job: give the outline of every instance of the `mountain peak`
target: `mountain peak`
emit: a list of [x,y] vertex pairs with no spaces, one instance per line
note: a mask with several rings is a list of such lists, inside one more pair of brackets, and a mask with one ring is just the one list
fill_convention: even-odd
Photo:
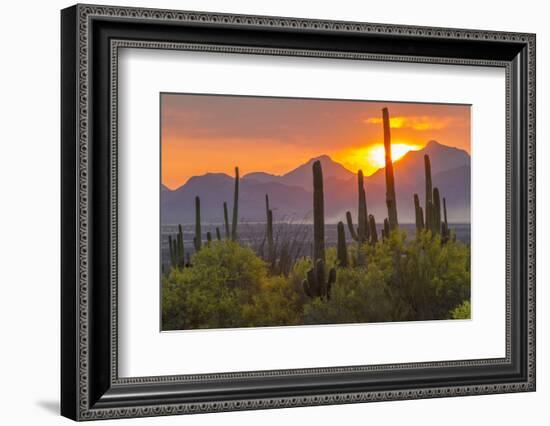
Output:
[[439,152],[443,150],[447,150],[452,149],[450,150],[454,150],[457,148],[447,146],[442,144],[439,142],[435,140],[430,140],[425,146],[422,150],[429,154],[435,152]]
[[443,146],[442,144],[435,140],[429,140],[425,147],[425,148],[432,147],[438,147]]
[[306,163],[309,164],[310,164],[316,161],[320,161],[321,163],[326,162],[334,162],[329,155],[324,154],[317,157],[312,158]]

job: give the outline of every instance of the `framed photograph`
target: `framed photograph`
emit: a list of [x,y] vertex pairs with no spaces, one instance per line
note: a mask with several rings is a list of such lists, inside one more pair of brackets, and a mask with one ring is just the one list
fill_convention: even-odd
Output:
[[471,395],[535,390],[535,35],[502,32],[115,7],[77,5],[61,11],[62,85],[62,369],[61,412],[69,419],[84,420]]

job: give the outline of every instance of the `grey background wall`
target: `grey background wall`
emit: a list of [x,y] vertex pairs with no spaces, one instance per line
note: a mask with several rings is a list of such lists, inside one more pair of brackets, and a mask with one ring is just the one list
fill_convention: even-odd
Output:
[[[2,3],[0,82],[0,328],[0,415],[3,424],[68,424],[69,420],[58,417],[59,371],[59,103],[59,9],[73,4],[66,1],[12,1]],[[550,276],[550,229],[545,219],[550,217],[549,197],[550,171],[544,161],[550,157],[548,117],[550,113],[549,79],[550,73],[550,34],[544,2],[535,0],[513,1],[506,0],[445,2],[428,0],[398,0],[374,2],[343,0],[335,1],[253,0],[159,0],[121,0],[113,2],[106,0],[102,4],[109,4],[345,20],[533,32],[537,33],[538,159],[538,387],[537,393],[307,408],[150,419],[122,420],[117,424],[259,425],[301,424],[332,425],[354,424],[461,425],[490,423],[502,425],[526,423],[538,425],[548,424],[550,393],[550,293],[546,287]]]

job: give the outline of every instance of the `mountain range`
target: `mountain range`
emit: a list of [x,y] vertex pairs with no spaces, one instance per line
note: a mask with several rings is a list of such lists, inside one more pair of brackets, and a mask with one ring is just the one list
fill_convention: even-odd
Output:
[[[283,175],[275,175],[262,172],[255,172],[244,175],[240,180],[239,209],[240,222],[265,222],[265,194],[268,194],[275,221],[290,220],[297,222],[310,221],[312,212],[312,163],[319,160],[322,166],[324,182],[325,216],[327,223],[335,223],[340,220],[345,221],[345,212],[349,210],[357,221],[357,176],[325,154],[312,159]],[[398,215],[400,223],[414,223],[413,193],[419,194],[421,205],[424,205],[425,182],[424,171],[424,154],[430,155],[433,184],[446,199],[449,223],[468,223],[470,219],[470,155],[465,151],[430,141],[422,150],[410,151],[394,163]],[[233,198],[234,178],[224,173],[207,173],[200,176],[194,176],[177,189],[171,190],[161,185],[161,220],[163,224],[190,223],[195,219],[195,195],[201,198],[201,218],[204,223],[221,223],[223,219],[223,202],[226,201],[231,212]],[[378,223],[388,215],[385,200],[385,169],[381,168],[364,180],[368,213],[374,215]]]

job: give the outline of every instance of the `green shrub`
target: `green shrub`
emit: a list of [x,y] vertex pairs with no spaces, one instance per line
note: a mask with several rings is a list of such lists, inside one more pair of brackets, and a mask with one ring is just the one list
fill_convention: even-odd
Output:
[[247,325],[245,312],[248,306],[254,302],[254,295],[259,293],[267,280],[267,266],[252,250],[232,241],[215,241],[202,249],[192,257],[193,267],[172,270],[169,275],[164,277],[162,290],[163,326],[164,330],[182,329],[233,327],[242,327]]
[[[445,319],[451,318],[449,311],[470,297],[469,248],[462,243],[450,241],[442,245],[438,236],[432,238],[430,232],[424,232],[417,238],[407,242],[405,232],[392,232],[389,239],[375,245],[363,244],[360,249],[366,262],[364,267],[338,268],[336,283],[333,287],[328,301],[314,299],[304,306],[304,321],[309,324],[320,323],[345,323]],[[358,250],[357,245],[352,254]]]
[[453,319],[470,319],[471,317],[471,304],[469,300],[467,300],[452,310],[450,312],[450,317]]
[[[301,258],[295,262],[288,276],[268,274],[268,265],[249,248],[232,241],[212,241],[192,257],[192,267],[172,270],[162,278],[162,322],[163,330],[313,324],[385,322],[396,321],[470,318],[470,290],[469,247],[457,241],[449,241],[442,245],[439,236],[432,238],[430,232],[423,232],[412,240],[407,240],[405,233],[397,231],[391,234],[390,238],[375,245],[350,244],[352,256],[360,250],[365,265],[347,268],[337,268],[336,282],[332,287],[329,300],[311,299],[304,294],[302,283],[312,265],[311,258]],[[336,265],[336,250],[329,247],[326,251],[326,271]]]

